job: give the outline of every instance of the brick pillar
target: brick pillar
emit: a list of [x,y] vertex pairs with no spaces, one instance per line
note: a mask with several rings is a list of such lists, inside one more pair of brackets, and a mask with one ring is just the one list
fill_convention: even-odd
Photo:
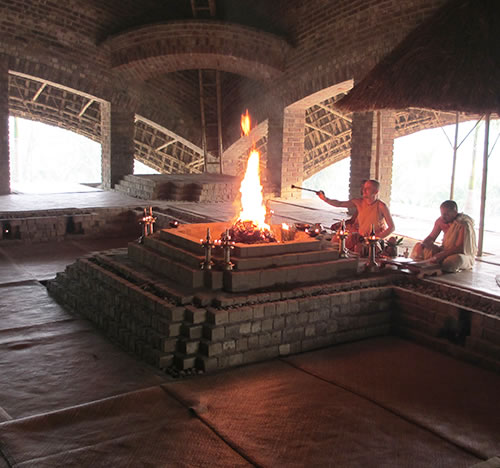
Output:
[[101,103],[101,110],[102,159],[102,187],[106,189],[113,188],[125,175],[133,173],[134,155],[134,113],[114,107],[108,103]]
[[301,198],[300,191],[291,189],[291,184],[299,185],[303,182],[304,160],[305,117],[305,109],[302,107],[290,106],[284,109],[283,128],[283,141],[281,167],[281,173],[280,196],[287,198]]
[[7,61],[0,58],[0,194],[10,194],[10,167],[9,144],[9,116],[8,93],[8,66]]
[[360,196],[361,181],[368,179],[378,179],[381,185],[379,197],[389,205],[391,193],[393,148],[395,129],[395,116],[393,111],[375,111],[377,112],[354,113],[352,123],[350,190],[350,198],[356,198]]
[[281,188],[281,174],[282,160],[283,138],[283,111],[280,112],[268,117],[267,163],[266,192],[272,193],[276,196],[280,196]]

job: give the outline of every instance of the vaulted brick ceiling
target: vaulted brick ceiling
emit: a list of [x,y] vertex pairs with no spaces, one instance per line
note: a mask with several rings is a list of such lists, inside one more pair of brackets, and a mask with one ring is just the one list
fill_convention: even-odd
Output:
[[[200,16],[193,18],[193,4],[202,5],[210,0],[108,0],[104,1],[84,0],[65,6],[55,1],[9,2],[0,0],[0,11],[5,25],[23,24],[17,34],[6,36],[5,51],[11,45],[28,59],[20,57],[11,62],[19,69],[34,70],[34,78],[22,73],[11,74],[9,81],[10,114],[57,125],[100,142],[100,100],[93,97],[93,92],[108,100],[134,106],[135,113],[147,117],[136,122],[136,158],[163,172],[195,172],[200,170],[199,85],[196,67],[217,66],[222,71],[224,147],[228,147],[239,135],[238,116],[248,102],[255,102],[256,119],[262,121],[273,107],[287,105],[313,91],[328,86],[337,75],[337,68],[327,67],[333,51],[340,63],[363,51],[376,58],[405,33],[390,27],[401,24],[398,7],[389,15],[380,9],[381,1],[371,0],[358,9],[345,1],[325,3],[318,0],[311,9],[298,0],[217,0],[215,14],[209,21]],[[348,156],[350,152],[351,116],[339,114],[332,106],[339,95],[311,106],[306,112],[305,152],[304,167],[306,177]],[[422,110],[398,111],[396,122],[397,136],[454,121],[454,116]],[[380,20],[369,27],[380,36],[377,41],[356,31],[349,33],[350,19],[368,15]],[[408,30],[422,20],[422,10],[427,16],[429,4],[405,2],[404,26]],[[55,77],[63,76],[64,68],[71,69],[76,84],[83,84],[86,89],[74,92],[69,84],[47,80],[52,62]],[[28,64],[29,54],[42,56],[42,65]],[[334,20],[346,28],[328,32],[328,22]],[[281,74],[285,77],[275,88],[268,80]],[[93,63],[92,68],[79,70],[77,63]],[[98,75],[99,66],[109,70],[110,74]],[[168,55],[169,50],[176,47],[183,53]],[[153,41],[147,34],[161,28]],[[181,27],[187,40],[183,40],[176,27]],[[439,5],[445,0],[432,0],[432,6]],[[221,29],[222,22],[232,23],[227,29]],[[71,57],[68,51],[77,52],[78,57]],[[29,50],[23,51],[23,44],[29,45]],[[157,125],[147,125],[148,118]],[[387,26],[380,22],[387,17]],[[86,86],[96,76],[95,82]]]

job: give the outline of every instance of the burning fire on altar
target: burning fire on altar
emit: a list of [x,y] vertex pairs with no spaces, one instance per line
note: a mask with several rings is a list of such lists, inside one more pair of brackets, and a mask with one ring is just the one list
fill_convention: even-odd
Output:
[[[240,211],[228,232],[234,242],[252,243],[277,242],[269,224],[269,220],[272,213],[268,210],[264,201],[263,190],[260,175],[260,153],[253,144],[248,158],[246,170],[240,186]],[[241,128],[243,136],[249,137],[251,129],[251,119],[248,110],[241,117]],[[284,224],[281,229],[286,229]]]

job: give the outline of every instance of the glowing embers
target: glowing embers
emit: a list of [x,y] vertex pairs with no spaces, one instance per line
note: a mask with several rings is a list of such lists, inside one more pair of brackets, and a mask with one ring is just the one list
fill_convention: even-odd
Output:
[[[276,239],[266,221],[269,216],[263,198],[263,189],[260,178],[260,153],[256,149],[252,149],[249,156],[245,173],[240,186],[241,200],[241,210],[236,220],[229,229],[229,235],[232,241],[240,243],[261,243],[276,242]],[[248,136],[251,129],[251,120],[247,109],[246,113],[241,118],[241,128],[244,136]]]
[[229,234],[233,242],[250,244],[257,243],[262,243],[275,242],[277,241],[270,229],[260,229],[254,221],[249,220],[245,221],[239,220],[229,228]]

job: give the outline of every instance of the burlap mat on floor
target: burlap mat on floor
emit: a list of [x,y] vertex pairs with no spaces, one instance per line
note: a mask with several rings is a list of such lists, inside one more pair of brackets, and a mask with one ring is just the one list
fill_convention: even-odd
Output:
[[336,383],[370,399],[423,426],[485,459],[500,454],[500,376],[407,341],[391,337],[383,337],[339,346],[287,358],[288,362],[328,381]]
[[273,361],[187,381],[164,384],[164,388],[193,409],[198,415],[255,464],[268,467],[426,467],[466,467],[480,460],[434,435],[347,391],[279,361]]
[[79,320],[71,323],[59,322],[29,330],[28,335],[20,335],[12,341],[7,341],[0,344],[0,406],[14,419],[64,408],[155,385],[165,381],[165,377],[159,376],[152,368],[121,350],[101,336],[94,330],[80,327]]
[[0,331],[42,324],[74,318],[64,310],[49,296],[45,287],[39,283],[35,282],[31,282],[26,284],[7,287],[8,286],[0,287]]
[[105,467],[109,468],[126,467],[161,467],[174,466],[197,467],[231,467],[250,466],[247,462],[236,453],[185,408],[168,396],[162,388],[155,387],[48,414],[0,424],[0,450],[12,467]]

